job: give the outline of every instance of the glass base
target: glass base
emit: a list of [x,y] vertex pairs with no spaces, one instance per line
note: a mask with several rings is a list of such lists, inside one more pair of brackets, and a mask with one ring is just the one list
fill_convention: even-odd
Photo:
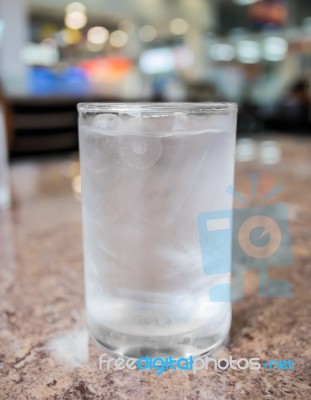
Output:
[[205,326],[199,330],[179,335],[154,337],[128,335],[114,331],[106,327],[92,325],[89,330],[91,338],[100,349],[116,357],[132,358],[136,359],[148,356],[153,358],[158,357],[164,358],[172,356],[174,358],[189,358],[190,356],[197,357],[205,355],[209,355],[216,351],[219,347],[227,342],[231,323],[231,314],[229,319],[227,316],[225,323],[221,325],[221,329],[211,332],[209,326]]

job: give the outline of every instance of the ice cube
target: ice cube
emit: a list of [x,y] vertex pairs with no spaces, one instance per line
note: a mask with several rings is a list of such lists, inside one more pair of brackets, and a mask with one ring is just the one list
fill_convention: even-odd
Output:
[[120,136],[118,139],[118,147],[119,153],[123,161],[129,166],[135,169],[147,169],[151,167],[156,164],[161,157],[162,153],[162,144],[160,138],[144,136],[135,136]]
[[119,116],[116,114],[99,114],[101,115],[96,115],[93,119],[91,125],[91,127],[97,130],[98,131],[103,131],[101,132],[109,136],[109,131],[115,131],[119,129]]
[[176,132],[183,132],[186,134],[199,134],[205,132],[208,128],[207,118],[206,115],[190,115],[186,113],[176,112],[173,117],[173,124],[172,129]]

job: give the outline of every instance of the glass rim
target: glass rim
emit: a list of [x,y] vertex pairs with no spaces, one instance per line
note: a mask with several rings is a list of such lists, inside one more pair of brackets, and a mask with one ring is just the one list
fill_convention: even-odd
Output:
[[77,104],[78,113],[96,114],[105,113],[140,113],[162,115],[168,115],[180,112],[185,113],[204,114],[208,113],[217,114],[227,114],[231,112],[237,112],[238,108],[237,103],[229,102],[151,102],[106,102],[82,102]]

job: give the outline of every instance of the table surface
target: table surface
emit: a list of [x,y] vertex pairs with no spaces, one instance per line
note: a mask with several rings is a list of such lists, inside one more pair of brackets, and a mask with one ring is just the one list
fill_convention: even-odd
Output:
[[275,142],[266,143],[264,137],[252,142],[239,142],[236,172],[236,189],[247,196],[251,193],[249,174],[257,171],[260,175],[258,196],[263,197],[278,183],[284,184],[284,191],[274,198],[272,202],[286,202],[288,210],[294,261],[290,266],[269,268],[270,277],[286,280],[293,286],[292,298],[259,298],[256,271],[246,271],[244,301],[233,304],[233,322],[228,346],[219,353],[236,358],[258,357],[263,361],[287,359],[294,361],[294,370],[271,370],[264,368],[258,371],[204,370],[195,372],[170,370],[159,376],[153,371],[107,371],[98,369],[98,358],[101,353],[89,339],[85,326],[83,284],[82,242],[79,191],[79,166],[76,155],[59,158],[47,158],[14,162],[11,169],[13,196],[13,209],[0,212],[0,312],[0,398],[24,400],[51,399],[190,399],[308,399],[311,392],[310,298],[311,212],[311,140],[304,137],[278,136]]

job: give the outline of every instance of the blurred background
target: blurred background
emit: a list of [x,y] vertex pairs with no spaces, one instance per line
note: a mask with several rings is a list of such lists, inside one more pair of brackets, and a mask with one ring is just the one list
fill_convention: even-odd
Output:
[[76,103],[82,101],[231,101],[240,103],[238,135],[244,137],[283,131],[305,133],[310,132],[311,26],[311,4],[309,0],[86,0],[78,3],[65,0],[0,0],[0,64],[1,100],[11,158],[22,155],[73,150],[77,148],[77,125]]

